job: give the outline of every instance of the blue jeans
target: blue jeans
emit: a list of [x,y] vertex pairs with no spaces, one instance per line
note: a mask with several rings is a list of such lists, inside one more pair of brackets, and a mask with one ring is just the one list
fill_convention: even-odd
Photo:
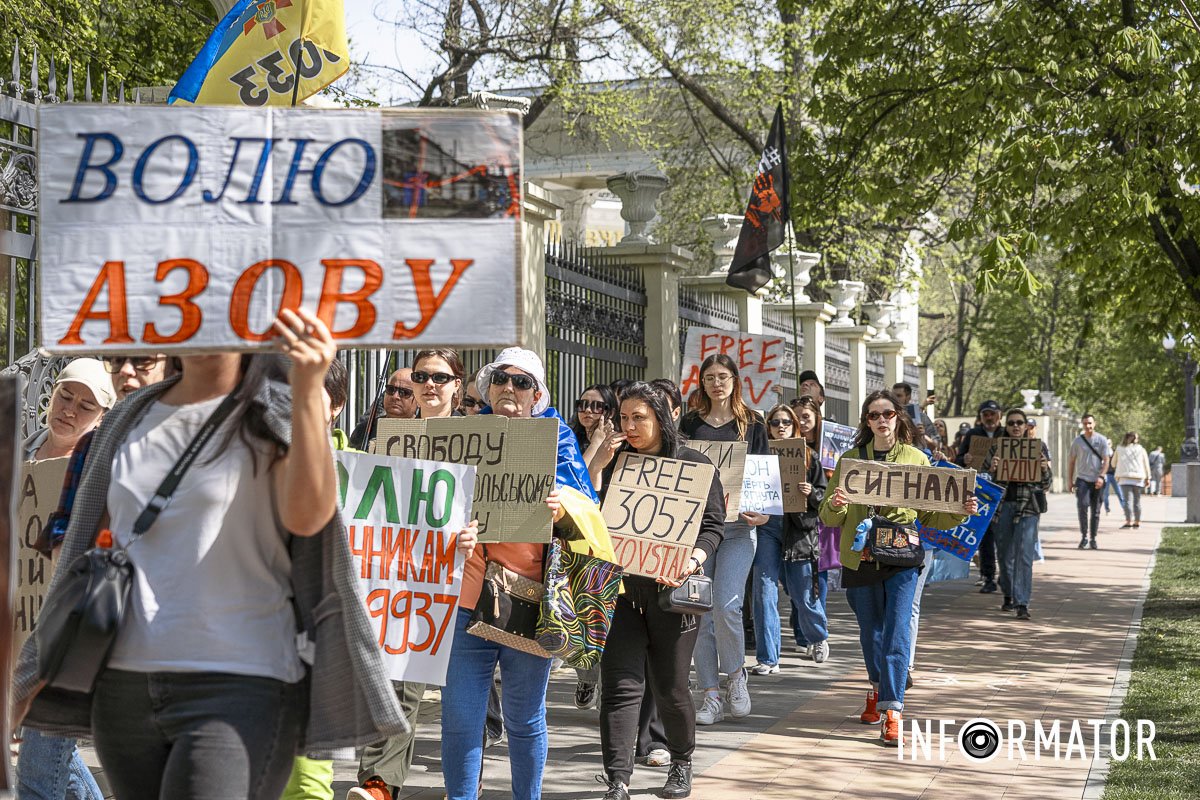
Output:
[[860,631],[860,642],[869,679],[879,692],[878,711],[902,710],[911,646],[911,623],[914,597],[919,575],[917,568],[908,568],[899,572],[883,582],[868,586],[847,588],[847,599],[856,616]]
[[719,673],[734,675],[744,668],[745,656],[745,634],[742,622],[743,595],[754,559],[755,547],[755,529],[739,521],[725,524],[725,537],[714,555],[704,564],[704,570],[713,580],[714,610],[701,617],[694,657],[697,679],[701,689],[715,689],[719,683]]
[[1100,515],[1101,495],[1101,489],[1095,488],[1095,481],[1087,481],[1081,478],[1076,478],[1075,487],[1081,538],[1088,538],[1090,528],[1090,538],[1095,539],[1097,535]]
[[1009,585],[1002,587],[1006,595],[1012,597],[1014,605],[1025,606],[1029,604],[1032,586],[1032,571],[1037,549],[1039,516],[1033,515],[1014,519],[1015,503],[1002,502],[997,512],[997,531],[1001,533],[1006,542],[1004,552]]
[[1016,508],[1015,504],[1010,502],[1002,502],[997,510],[991,526],[994,533],[998,567],[998,581],[1001,591],[1007,599],[1013,596],[1012,583],[1010,550],[1012,545],[1014,516]]
[[18,779],[18,796],[23,800],[104,800],[101,791],[79,754],[75,739],[43,734],[26,726],[23,730],[23,740],[20,749],[17,767]]
[[819,588],[815,597],[812,586],[815,562],[808,560],[800,561],[785,561],[783,565],[785,588],[793,603],[793,620],[799,627],[798,642],[802,638],[806,645],[816,644],[828,639],[828,628],[826,612],[826,603],[828,582],[826,571],[819,571],[817,575]]
[[1126,506],[1126,502],[1122,488],[1117,481],[1114,474],[1106,474],[1105,479],[1105,484],[1103,488],[1103,504],[1105,512],[1110,512],[1109,493],[1110,489],[1115,494],[1122,509],[1125,510]]
[[932,551],[927,550],[925,564],[918,576],[913,599],[911,619],[911,641],[908,665],[910,670],[915,666],[915,655],[917,647],[921,602],[926,582],[930,572],[932,560]]
[[516,800],[537,800],[541,797],[542,779],[548,751],[546,716],[546,694],[552,660],[531,655],[466,633],[471,611],[460,608],[457,612],[454,637],[446,685],[442,691],[442,767],[448,800],[476,800],[482,761],[484,729],[489,693],[495,667],[499,663],[503,693],[502,710],[508,737],[512,797]]
[[[781,646],[781,624],[778,607],[779,587],[783,582],[783,568],[782,516],[771,516],[769,522],[757,528],[757,540],[753,565],[753,580],[754,592],[753,615],[757,659],[759,663],[775,665],[779,662]],[[792,604],[792,618],[793,630],[798,644],[804,642],[798,626],[799,611],[793,599]]]

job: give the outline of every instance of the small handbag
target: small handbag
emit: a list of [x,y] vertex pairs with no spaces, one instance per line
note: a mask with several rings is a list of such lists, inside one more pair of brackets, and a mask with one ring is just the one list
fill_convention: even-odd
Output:
[[924,564],[925,551],[915,526],[906,526],[892,522],[881,516],[874,514],[875,509],[871,508],[872,515],[864,522],[870,522],[870,530],[867,539],[868,558],[882,565],[898,567],[918,567]]
[[660,609],[667,612],[690,615],[700,615],[713,610],[713,598],[712,579],[699,570],[687,577],[679,587],[665,587],[659,591],[658,600]]
[[545,586],[540,583],[525,577],[496,562],[487,561],[487,546],[483,546],[486,568],[480,594],[466,629],[467,633],[543,658],[553,657],[537,642],[537,628]]
[[545,586],[537,629],[537,642],[551,655],[561,659],[569,666],[581,669],[590,669],[598,664],[603,653],[621,583],[621,567],[605,560],[570,550],[556,538],[551,543],[546,561]]
[[195,459],[238,401],[235,390],[214,411],[164,480],[135,522],[129,542],[123,547],[94,546],[69,564],[38,616],[33,633],[37,646],[37,676],[45,687],[89,694],[106,666],[128,606],[135,571],[126,549],[151,527]]

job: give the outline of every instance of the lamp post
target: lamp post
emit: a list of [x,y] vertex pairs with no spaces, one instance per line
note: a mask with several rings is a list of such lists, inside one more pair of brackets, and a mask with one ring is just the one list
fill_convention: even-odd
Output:
[[1195,380],[1197,365],[1190,352],[1190,346],[1193,342],[1192,335],[1188,332],[1183,340],[1186,347],[1182,356],[1175,355],[1176,341],[1170,333],[1163,338],[1162,345],[1169,354],[1180,362],[1184,373],[1185,427],[1185,436],[1181,451],[1181,460],[1185,463],[1192,463],[1200,461],[1200,450],[1197,443],[1196,410],[1195,405]]

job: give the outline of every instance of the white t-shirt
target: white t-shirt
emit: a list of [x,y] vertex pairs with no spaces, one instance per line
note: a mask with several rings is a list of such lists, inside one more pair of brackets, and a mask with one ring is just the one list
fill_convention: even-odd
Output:
[[[108,666],[138,672],[210,671],[272,678],[293,683],[304,676],[295,641],[296,627],[290,587],[291,564],[286,545],[288,535],[275,519],[272,501],[269,453],[258,451],[256,473],[249,448],[238,433],[224,446],[229,421],[214,435],[188,470],[169,502],[143,537],[128,547],[135,572],[131,608],[119,634]],[[111,528],[118,543],[128,544],[134,522],[178,458],[223,398],[182,406],[154,403],[115,454],[107,500]]]

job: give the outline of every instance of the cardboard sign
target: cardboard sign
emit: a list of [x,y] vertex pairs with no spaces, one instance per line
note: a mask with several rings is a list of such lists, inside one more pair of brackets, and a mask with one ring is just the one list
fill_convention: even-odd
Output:
[[476,471],[470,466],[394,458],[340,451],[335,454],[339,479],[341,508],[363,601],[376,632],[390,680],[444,684],[454,633],[455,612],[462,587],[463,560],[456,546],[456,534],[468,525]]
[[783,488],[781,482],[780,459],[775,455],[747,455],[746,460],[740,502],[740,512],[750,511],[770,515],[780,515],[784,512],[783,501]]
[[[0,632],[14,630],[13,615],[14,576],[18,545],[16,506],[20,471],[18,430],[22,401],[21,397],[22,379],[17,373],[0,377]],[[12,680],[2,680],[0,684],[0,734],[7,738],[11,736]],[[14,636],[0,634],[0,664],[9,665],[14,664],[15,648]],[[11,758],[0,759],[0,791],[6,792],[15,787]]]
[[917,465],[842,458],[840,480],[852,503],[858,504],[957,513],[963,513],[963,504],[974,490],[976,475],[975,470],[942,468]]
[[[996,513],[1003,496],[1003,490],[996,484],[982,477],[977,477],[975,492],[979,507],[978,513],[968,518],[964,523],[949,531],[945,531],[926,528],[917,523],[919,533],[924,544],[969,563],[978,549],[985,533]],[[948,462],[940,461],[935,466],[955,469],[962,469]]]
[[743,399],[748,406],[765,411],[780,401],[776,390],[781,384],[785,350],[785,339],[777,336],[765,336],[740,332],[696,327],[688,327],[683,358],[682,378],[680,387],[683,398],[687,398],[701,383],[700,366],[708,356],[722,353],[730,356],[737,365],[740,378],[743,384]]
[[14,643],[18,651],[31,632],[41,608],[52,576],[52,562],[33,548],[46,522],[47,517],[57,509],[69,457],[64,457],[40,461],[31,461],[23,463],[18,491],[18,524],[17,581],[13,604],[13,625]]
[[725,498],[726,508],[726,522],[738,520],[747,451],[747,444],[743,442],[720,442],[697,440],[690,440],[687,445],[707,457],[717,469]]
[[340,347],[494,347],[519,343],[522,337],[521,253],[522,127],[519,115],[504,111],[439,110],[120,106],[64,104],[42,106],[39,120],[40,258],[47,265],[40,288],[40,343],[53,353],[168,353],[273,349],[271,324],[281,308],[307,307],[327,322]]
[[822,424],[821,455],[821,463],[823,468],[830,470],[834,469],[838,458],[853,446],[853,442],[857,432],[855,428],[825,420]]
[[990,467],[991,478],[1000,483],[1016,482],[1035,483],[1041,481],[1042,442],[1038,439],[1003,437],[996,440],[996,449],[992,456]]
[[976,434],[970,440],[968,453],[969,461],[966,465],[970,468],[978,470],[982,467],[991,450],[992,446],[999,440]]
[[711,465],[625,452],[619,458],[601,508],[611,538],[617,562],[626,573],[653,578],[679,575],[690,556],[698,535],[714,473]]
[[800,493],[798,489],[799,485],[807,482],[808,467],[810,454],[805,439],[797,437],[788,439],[770,440],[768,444],[773,454],[777,456],[779,462],[781,487],[783,495],[782,510],[787,513],[801,513],[807,510],[808,496]]
[[377,450],[385,455],[476,466],[472,510],[479,523],[480,542],[521,542],[548,543],[552,535],[552,516],[544,501],[554,487],[557,458],[558,421],[554,419],[511,419],[497,415],[421,420],[380,419],[377,430]]

